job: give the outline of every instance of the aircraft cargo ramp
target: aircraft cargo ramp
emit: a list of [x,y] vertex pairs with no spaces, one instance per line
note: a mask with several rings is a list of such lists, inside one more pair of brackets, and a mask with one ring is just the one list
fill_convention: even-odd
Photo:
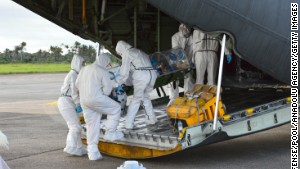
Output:
[[[217,132],[212,130],[213,120],[205,120],[194,125],[188,126],[182,119],[179,126],[178,120],[175,124],[166,112],[166,99],[160,98],[154,101],[154,110],[159,122],[154,126],[147,126],[144,121],[144,109],[140,110],[134,122],[136,130],[126,130],[124,127],[124,118],[121,119],[118,129],[124,133],[125,137],[121,140],[113,142],[108,142],[102,139],[105,132],[105,127],[100,130],[99,148],[102,153],[122,158],[131,159],[140,159],[158,157],[174,153],[189,148],[209,144],[234,138],[257,132],[285,124],[290,121],[290,89],[247,89],[231,88],[225,89],[222,95],[223,107],[226,111],[225,115],[219,118],[217,124],[218,128]],[[83,140],[86,144],[85,132],[87,132],[83,123]],[[105,120],[101,123],[105,125]]]

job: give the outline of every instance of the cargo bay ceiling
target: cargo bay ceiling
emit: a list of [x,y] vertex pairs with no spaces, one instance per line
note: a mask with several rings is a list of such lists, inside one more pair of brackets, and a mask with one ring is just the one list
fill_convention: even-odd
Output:
[[148,53],[170,49],[171,47],[171,36],[178,31],[179,21],[191,27],[209,32],[217,31],[229,34],[234,42],[234,53],[259,69],[279,80],[286,83],[290,83],[290,33],[289,29],[290,23],[290,2],[299,2],[300,0],[266,0],[262,1],[246,0],[242,1],[236,0],[130,0],[12,0],[15,2],[34,12],[80,37],[100,43],[112,52],[118,40],[124,40],[141,49]]
[[17,3],[71,32],[85,39],[91,40],[95,42],[99,42],[112,52],[115,45],[118,40],[123,40],[127,41],[136,47],[141,49],[148,53],[152,53],[156,51],[171,49],[171,37],[178,29],[178,22],[142,0],[62,0],[13,0]]

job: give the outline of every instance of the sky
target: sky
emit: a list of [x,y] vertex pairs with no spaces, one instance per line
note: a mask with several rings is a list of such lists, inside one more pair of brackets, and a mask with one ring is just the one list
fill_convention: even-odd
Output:
[[82,44],[89,45],[96,47],[95,43],[91,41],[85,40],[71,33],[42,17],[21,6],[10,0],[0,0],[0,52],[2,52],[7,48],[13,50],[15,45],[20,45],[23,41],[27,43],[25,51],[31,53],[37,52],[40,49],[45,50],[49,50],[50,45],[55,46],[60,46],[62,43],[69,46],[73,45],[76,40]]

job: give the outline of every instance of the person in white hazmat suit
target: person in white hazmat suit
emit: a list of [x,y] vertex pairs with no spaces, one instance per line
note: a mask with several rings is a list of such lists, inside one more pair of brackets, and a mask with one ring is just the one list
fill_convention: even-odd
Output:
[[125,121],[125,129],[134,129],[134,120],[139,109],[141,101],[146,111],[146,116],[145,120],[146,124],[154,124],[158,121],[154,113],[152,104],[150,98],[150,93],[152,92],[157,76],[157,72],[153,69],[149,58],[147,54],[140,50],[132,47],[132,46],[124,41],[119,41],[116,46],[116,51],[122,58],[122,64],[120,70],[120,76],[117,80],[119,86],[125,83],[128,83],[128,80],[132,79],[132,82],[134,89],[133,99],[132,99],[128,108],[127,115]]
[[[180,48],[184,50],[187,55],[189,63],[191,64],[192,63],[193,51],[193,42],[191,34],[191,30],[183,24],[180,24],[179,28],[179,32],[175,33],[172,37],[171,39],[172,43],[172,48],[175,49]],[[178,84],[179,86],[179,81],[174,82],[176,83],[175,90],[172,82],[168,85],[169,91],[169,96],[170,102],[174,102],[172,101],[179,96],[179,91]],[[187,76],[184,80],[184,92],[186,92],[193,88],[192,76],[189,72],[186,76]]]
[[99,136],[100,126],[100,122],[102,114],[107,114],[107,123],[105,124],[106,130],[103,139],[110,141],[115,141],[115,140],[123,138],[124,136],[122,132],[116,130],[120,120],[121,108],[120,104],[115,101],[109,97],[111,93],[113,87],[109,72],[106,68],[110,62],[110,58],[108,53],[102,53],[96,57],[96,59],[94,63],[83,68],[79,74],[76,83],[78,89],[80,94],[80,102],[82,106],[84,118],[86,123],[87,131],[87,144],[88,156],[90,160],[101,160],[102,157],[98,149]]
[[[6,148],[8,151],[9,147],[8,144],[9,146],[9,144],[8,140],[5,134],[0,130],[0,149],[2,148]],[[0,169],[10,169],[8,165],[6,163],[2,158],[0,154]]]
[[[218,62],[217,53],[221,42],[219,38],[205,33],[200,30],[194,30],[193,33],[193,41],[194,41],[193,45],[194,61],[196,69],[196,84],[204,84],[204,78],[206,69],[207,71],[207,84],[210,85],[214,85],[216,84],[217,68]],[[225,49],[225,53],[227,56],[227,58],[228,64],[231,60],[231,55],[228,49],[226,47]]]
[[57,104],[59,111],[66,122],[68,126],[69,129],[66,141],[66,147],[64,148],[64,152],[68,153],[68,154],[80,156],[87,154],[87,152],[85,148],[84,149],[82,144],[81,137],[81,126],[79,118],[77,114],[81,112],[82,111],[80,105],[79,95],[78,90],[75,86],[75,83],[79,72],[84,64],[84,60],[81,56],[77,55],[74,55],[72,60],[71,63],[71,69],[70,71],[65,78],[62,86],[60,91],[61,95],[58,100]]

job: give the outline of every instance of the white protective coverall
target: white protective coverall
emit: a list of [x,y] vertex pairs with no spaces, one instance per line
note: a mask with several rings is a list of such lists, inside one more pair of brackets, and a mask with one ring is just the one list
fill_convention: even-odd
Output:
[[103,138],[108,141],[112,141],[120,139],[124,136],[122,132],[116,131],[120,119],[121,109],[121,105],[109,97],[113,87],[109,72],[106,68],[110,62],[109,54],[103,53],[96,57],[96,61],[94,63],[83,68],[79,74],[77,79],[76,84],[80,94],[80,102],[82,107],[87,129],[87,145],[88,155],[90,160],[98,160],[103,159],[98,149],[99,136],[100,132],[100,122],[102,114],[106,114],[107,116],[106,130]]
[[2,147],[8,149],[9,149],[9,145],[8,147],[9,143],[8,140],[5,134],[0,130],[0,149]]
[[118,41],[116,48],[116,52],[122,56],[122,64],[120,70],[120,76],[118,80],[118,85],[124,84],[128,79],[132,79],[132,83],[134,88],[133,98],[128,108],[125,124],[125,128],[130,129],[134,129],[133,123],[142,101],[146,112],[146,118],[145,122],[148,124],[155,124],[157,121],[150,98],[150,93],[152,92],[157,76],[156,70],[153,70],[150,60],[147,54],[140,50],[132,47],[131,45],[123,41]]
[[10,169],[6,163],[2,158],[0,155],[0,169]]
[[77,155],[79,156],[83,155],[87,153],[86,151],[83,147],[81,139],[81,125],[77,114],[75,110],[76,104],[79,104],[80,100],[79,99],[79,95],[78,90],[75,86],[75,84],[78,74],[82,67],[84,60],[82,57],[78,55],[74,55],[72,60],[71,63],[71,70],[67,75],[64,80],[64,82],[61,88],[60,93],[61,95],[58,100],[57,105],[60,112],[66,122],[68,126],[69,130],[66,141],[66,146],[63,151],[72,155]]
[[[179,48],[183,49],[186,53],[190,64],[192,63],[193,49],[193,42],[192,38],[194,38],[189,34],[191,33],[189,29],[183,24],[182,23],[179,27],[179,32],[175,33],[172,37],[171,39],[172,43],[172,48],[175,49]],[[179,83],[177,80],[176,84],[176,88],[174,89],[173,85],[171,82],[168,86],[169,90],[169,97],[171,101],[178,97],[179,95],[179,89],[178,87]],[[193,88],[192,76],[189,72],[184,80],[184,92],[186,92]]]
[[[8,151],[9,147],[8,144],[9,146],[9,144],[8,140],[5,134],[0,130],[0,149],[2,148],[6,148]],[[0,155],[0,169],[10,169],[6,163],[2,158]]]
[[[204,84],[204,77],[206,69],[207,71],[207,84],[210,85],[214,85],[216,84],[215,80],[217,75],[217,67],[218,63],[217,54],[221,40],[217,37],[212,36],[205,33],[200,30],[194,30],[193,35],[193,41],[194,41],[193,45],[194,61],[196,69],[196,84]],[[228,49],[226,47],[225,50],[225,55],[230,54]]]

